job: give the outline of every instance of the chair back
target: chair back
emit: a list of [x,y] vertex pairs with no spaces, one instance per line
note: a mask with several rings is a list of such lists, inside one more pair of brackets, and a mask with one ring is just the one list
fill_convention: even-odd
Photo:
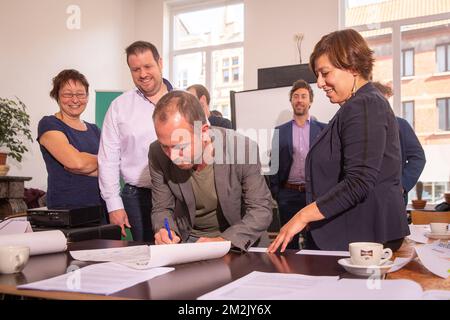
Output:
[[411,213],[411,218],[412,224],[428,224],[433,222],[437,222],[450,223],[450,211],[437,212],[435,211],[428,211],[412,210]]

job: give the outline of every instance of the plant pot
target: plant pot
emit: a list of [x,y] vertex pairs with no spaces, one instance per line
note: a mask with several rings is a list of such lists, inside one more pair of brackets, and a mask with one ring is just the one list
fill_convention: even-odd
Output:
[[1,152],[0,153],[0,165],[6,165],[7,153]]
[[415,209],[424,209],[425,206],[427,202],[426,200],[412,200],[412,207]]
[[10,168],[8,165],[0,165],[0,176],[6,176]]

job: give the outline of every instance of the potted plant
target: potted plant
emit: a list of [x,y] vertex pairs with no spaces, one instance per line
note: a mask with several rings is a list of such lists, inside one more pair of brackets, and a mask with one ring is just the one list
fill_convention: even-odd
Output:
[[418,181],[416,185],[416,194],[417,198],[416,200],[412,200],[412,205],[414,209],[423,209],[425,206],[427,201],[422,199],[423,187],[423,183],[420,181]]
[[33,142],[29,127],[30,123],[30,118],[26,111],[26,106],[20,99],[16,97],[16,100],[12,100],[4,98],[0,98],[0,175],[5,175],[9,169],[9,167],[6,163],[7,154],[19,162],[21,162],[23,153],[28,150],[24,143],[25,138]]

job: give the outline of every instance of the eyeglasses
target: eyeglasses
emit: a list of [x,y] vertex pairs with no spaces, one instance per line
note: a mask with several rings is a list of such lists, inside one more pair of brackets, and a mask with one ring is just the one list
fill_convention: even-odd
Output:
[[80,100],[85,100],[87,98],[87,94],[85,93],[64,93],[60,95],[65,99],[73,99],[74,95],[75,96]]

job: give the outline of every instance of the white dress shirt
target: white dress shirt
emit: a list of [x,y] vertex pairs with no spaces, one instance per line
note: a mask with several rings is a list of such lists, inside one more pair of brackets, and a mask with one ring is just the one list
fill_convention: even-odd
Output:
[[106,203],[108,212],[124,208],[122,200],[120,196],[120,175],[127,184],[139,187],[151,188],[151,181],[148,163],[148,154],[150,144],[157,139],[152,118],[155,107],[137,88],[124,93],[115,99],[111,104],[105,116],[101,134],[100,146],[98,154],[98,164],[99,184],[102,197]]

